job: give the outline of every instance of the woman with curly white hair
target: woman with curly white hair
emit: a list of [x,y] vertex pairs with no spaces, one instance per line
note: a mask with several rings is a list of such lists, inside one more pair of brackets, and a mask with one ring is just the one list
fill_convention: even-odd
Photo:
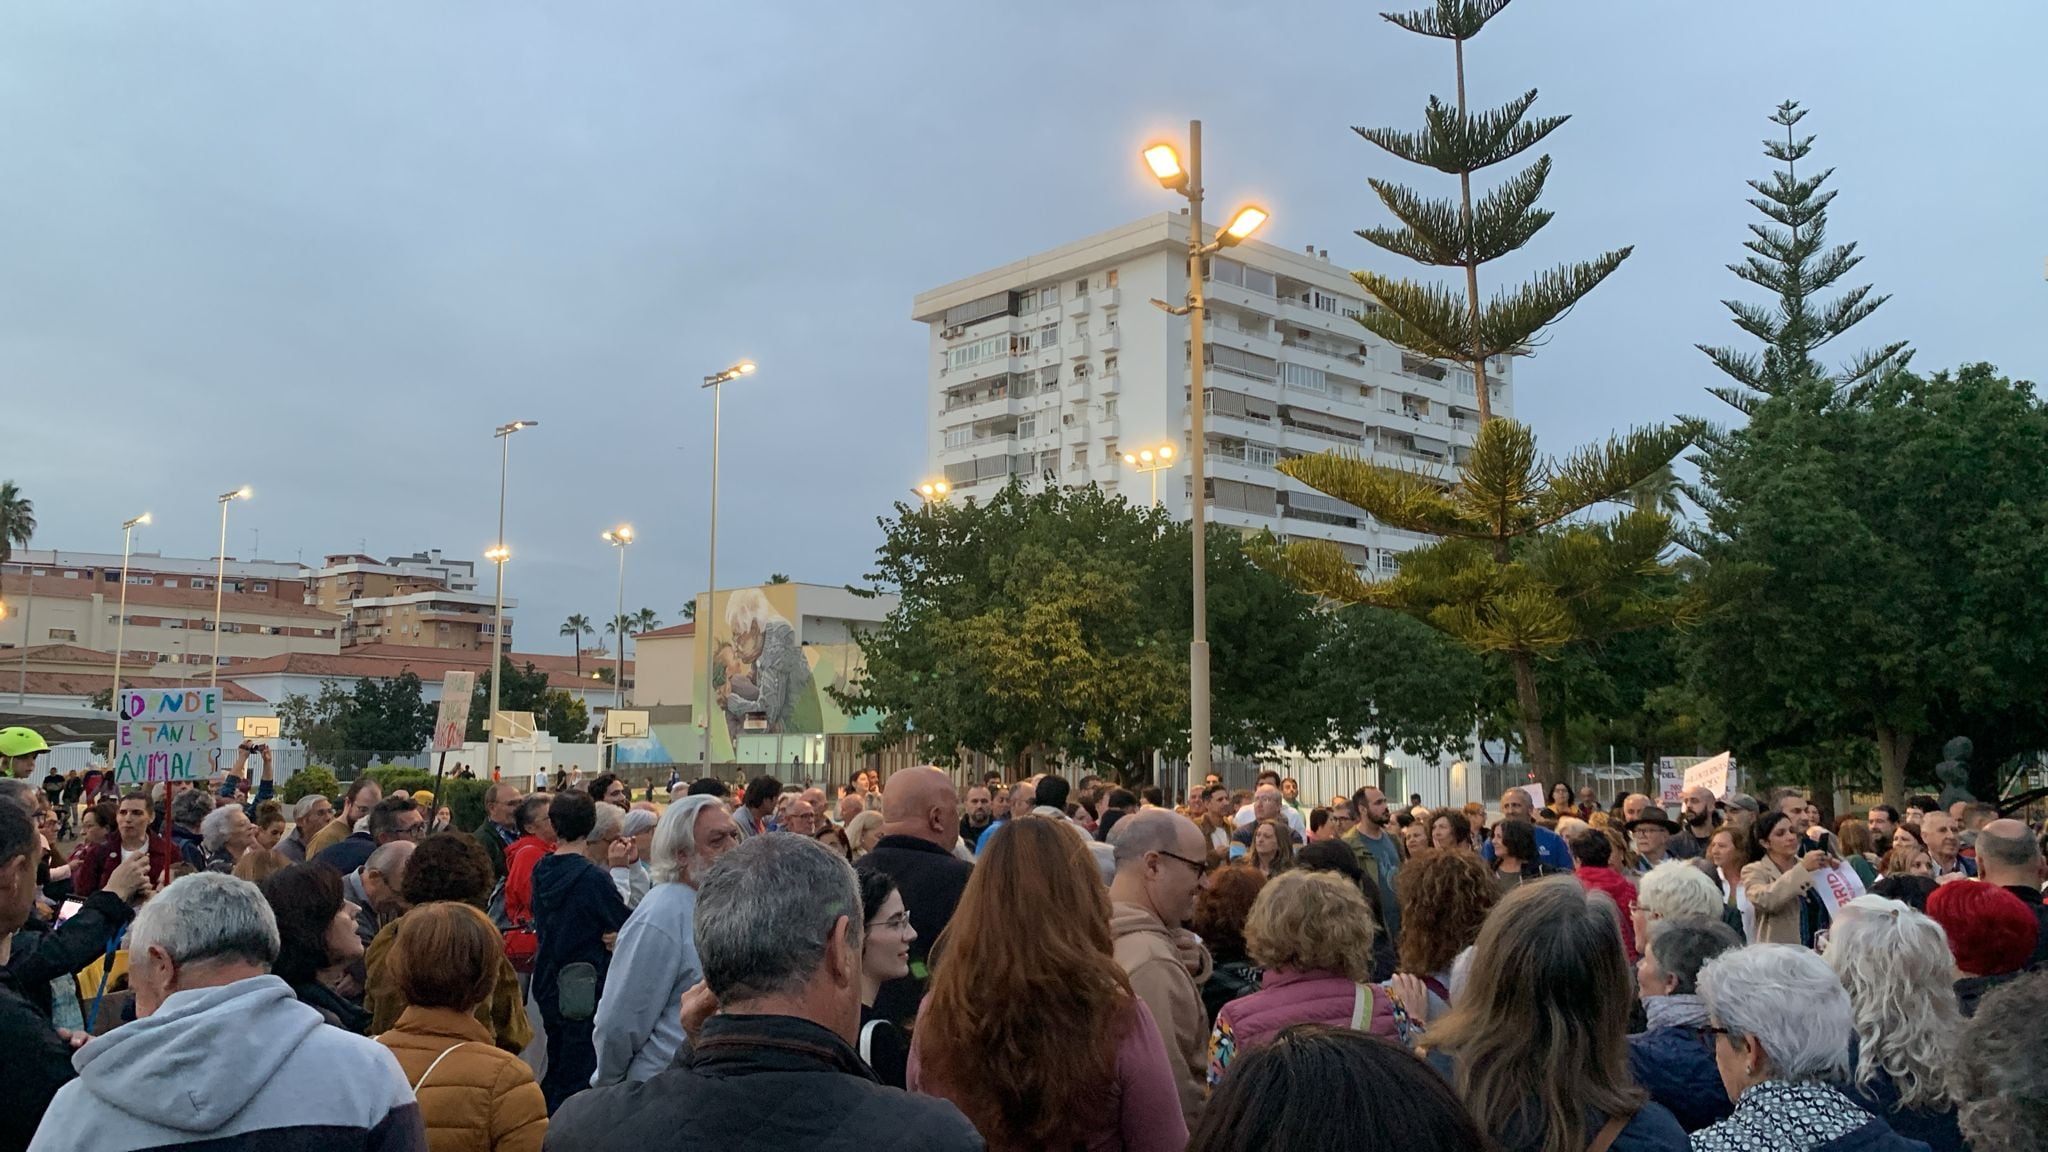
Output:
[[1963,1147],[1956,1110],[1963,1101],[1963,1056],[1958,1041],[1964,1022],[1948,985],[1955,965],[1941,925],[1903,903],[1867,894],[1843,906],[1828,931],[1823,959],[1838,974],[1850,998],[1855,1028],[1854,1067],[1846,1087],[1863,1109],[1886,1119],[1899,1135],[1927,1143],[1934,1152],[1959,1152]]

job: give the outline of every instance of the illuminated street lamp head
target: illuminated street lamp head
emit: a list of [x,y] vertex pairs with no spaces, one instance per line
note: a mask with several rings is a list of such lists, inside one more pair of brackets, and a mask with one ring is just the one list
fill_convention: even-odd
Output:
[[604,540],[615,545],[628,545],[634,541],[634,531],[631,526],[622,524],[601,534]]
[[1240,209],[1226,228],[1221,239],[1227,237],[1226,243],[1238,243],[1248,238],[1268,220],[1269,214],[1263,209],[1256,206],[1247,206]]
[[131,529],[136,526],[141,525],[149,525],[152,521],[152,516],[148,511],[124,522],[122,526],[124,530]]
[[1128,453],[1124,453],[1123,458],[1127,465],[1135,465],[1139,462],[1137,458],[1134,454]]
[[509,548],[499,545],[487,550],[484,554],[485,558],[495,563],[502,564],[509,560],[511,554]]
[[1139,452],[1139,458],[1143,461],[1149,463],[1154,459],[1154,453],[1149,449]]
[[951,490],[950,484],[943,480],[926,481],[915,488],[914,492],[928,501],[939,501],[947,498]]
[[252,488],[246,485],[236,490],[222,494],[217,498],[220,503],[225,504],[238,499],[245,500],[249,499],[253,494]]
[[727,382],[755,373],[758,367],[752,360],[743,360],[720,372],[704,377],[704,386],[709,387]]
[[516,420],[499,427],[494,431],[494,436],[504,437],[528,427],[538,426],[539,420]]
[[1159,446],[1158,453],[1159,458],[1163,460],[1168,460],[1172,459],[1175,453],[1174,447],[1169,444]]
[[1170,189],[1184,189],[1187,184],[1187,176],[1176,150],[1171,144],[1159,143],[1143,150],[1143,157],[1153,176],[1164,186]]

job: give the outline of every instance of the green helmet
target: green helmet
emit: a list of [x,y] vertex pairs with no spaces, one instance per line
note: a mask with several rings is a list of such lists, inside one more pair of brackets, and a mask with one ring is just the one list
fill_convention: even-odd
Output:
[[48,746],[43,737],[33,730],[25,727],[8,727],[0,730],[0,758],[12,758],[29,757],[48,751]]

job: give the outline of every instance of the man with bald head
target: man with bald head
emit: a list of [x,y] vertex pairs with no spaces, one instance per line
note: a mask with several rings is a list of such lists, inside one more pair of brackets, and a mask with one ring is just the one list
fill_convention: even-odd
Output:
[[2036,948],[2029,966],[2037,971],[2048,967],[2048,907],[2044,907],[2042,884],[2048,876],[2041,845],[2021,820],[2005,818],[1991,821],[1978,829],[1976,841],[1977,864],[1980,877],[1984,882],[2003,886],[2026,904],[2039,923]]
[[959,804],[953,783],[946,773],[932,766],[899,770],[888,777],[883,792],[881,839],[859,864],[889,875],[896,883],[917,938],[911,944],[910,975],[883,984],[873,1005],[877,1014],[907,1028],[916,1013],[928,976],[927,959],[930,947],[950,921],[973,867],[952,853],[959,836]]
[[1207,839],[1190,819],[1166,809],[1143,809],[1118,821],[1108,836],[1115,860],[1115,877],[1110,887],[1115,957],[1150,1013],[1167,1047],[1185,1119],[1191,1124],[1198,1118],[1206,1091],[1210,1029],[1199,989],[1212,973],[1212,959],[1199,939],[1182,926],[1190,917],[1207,868]]

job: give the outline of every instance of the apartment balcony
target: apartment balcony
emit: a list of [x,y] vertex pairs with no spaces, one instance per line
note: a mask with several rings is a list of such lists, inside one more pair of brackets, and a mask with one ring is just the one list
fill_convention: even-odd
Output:
[[1009,455],[1018,452],[1018,438],[1013,434],[999,434],[941,448],[938,457],[942,464],[997,455]]
[[971,423],[1004,416],[1025,414],[1032,409],[1028,398],[1006,394],[969,401],[957,396],[948,396],[941,410],[947,424],[952,425]]
[[1078,360],[1087,359],[1092,353],[1092,340],[1088,334],[1082,333],[1065,342],[1065,349],[1067,357],[1071,360]]
[[1115,372],[1106,372],[1095,378],[1095,392],[1105,396],[1118,394],[1120,388],[1120,382],[1119,375]]
[[1278,301],[1278,314],[1285,320],[1356,342],[1364,341],[1369,333],[1355,318],[1346,315],[1324,311],[1292,298],[1284,298]]
[[1087,295],[1069,296],[1063,301],[1062,310],[1064,315],[1071,318],[1077,318],[1087,316],[1091,307],[1091,296]]
[[1211,278],[1205,284],[1205,295],[1208,300],[1228,304],[1268,317],[1276,315],[1280,308],[1274,297],[1252,291]]
[[1093,337],[1094,342],[1097,350],[1106,352],[1118,350],[1120,344],[1118,331],[1112,328]]

